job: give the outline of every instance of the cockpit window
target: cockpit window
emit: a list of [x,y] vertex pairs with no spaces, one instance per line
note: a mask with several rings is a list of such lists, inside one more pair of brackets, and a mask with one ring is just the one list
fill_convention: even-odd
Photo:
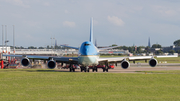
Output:
[[84,44],[85,46],[89,46],[91,44]]

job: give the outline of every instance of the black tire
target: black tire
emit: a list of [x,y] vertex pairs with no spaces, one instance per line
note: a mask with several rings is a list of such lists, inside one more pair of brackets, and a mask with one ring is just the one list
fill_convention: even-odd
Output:
[[81,72],[83,72],[83,68],[81,68]]
[[103,72],[105,72],[105,68],[103,68]]
[[107,67],[106,72],[108,72],[108,68]]
[[98,72],[98,68],[96,66],[95,71]]
[[95,69],[93,67],[92,71],[93,73]]

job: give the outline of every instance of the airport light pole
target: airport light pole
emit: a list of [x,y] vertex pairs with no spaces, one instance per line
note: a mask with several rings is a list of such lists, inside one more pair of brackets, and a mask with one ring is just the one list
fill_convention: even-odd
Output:
[[15,55],[15,26],[13,24],[13,52]]
[[51,49],[53,49],[52,42],[53,39],[56,39],[52,37],[50,38],[51,40]]
[[55,37],[54,40],[54,48],[55,50],[56,41]]
[[5,25],[5,42],[6,52],[7,54],[7,25]]
[[4,50],[4,25],[2,25],[2,54]]
[[52,48],[52,37],[50,38],[51,40],[51,50]]

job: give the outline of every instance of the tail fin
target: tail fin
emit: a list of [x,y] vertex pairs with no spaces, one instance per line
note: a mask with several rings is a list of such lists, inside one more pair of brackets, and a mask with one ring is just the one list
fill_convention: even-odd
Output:
[[97,40],[95,38],[95,46],[98,47],[97,44]]
[[90,27],[90,42],[94,43],[93,42],[93,18],[91,18]]

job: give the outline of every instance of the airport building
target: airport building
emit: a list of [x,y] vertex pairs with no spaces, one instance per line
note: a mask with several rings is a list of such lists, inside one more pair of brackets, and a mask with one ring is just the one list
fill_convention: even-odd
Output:
[[176,46],[172,45],[174,46],[170,46],[159,48],[150,48],[149,51],[151,52],[155,52],[160,50],[164,53],[167,53],[171,50],[173,50],[177,52],[179,49],[180,51],[180,46]]
[[173,46],[175,45],[167,47],[162,47],[162,51],[165,52],[169,52],[171,50],[177,51],[180,50],[180,46]]
[[[76,55],[78,54],[78,50],[74,49],[15,49],[15,54],[19,54],[34,55],[47,55],[56,56],[71,55]],[[107,55],[111,54],[115,54],[120,55],[118,54],[127,55],[132,54],[128,51],[130,50],[114,49],[109,49],[111,50],[106,50],[100,51],[100,54],[107,54]],[[154,53],[157,51],[161,50],[163,53],[167,53],[171,50],[177,51],[180,50],[180,47],[174,46],[168,46],[170,47],[155,48],[151,48],[150,47],[149,52]],[[2,47],[2,44],[0,47],[0,53],[4,53],[2,52],[7,53],[5,52],[10,53],[12,53],[10,54],[14,53],[13,48],[12,50],[9,46],[7,47]],[[142,49],[142,51],[144,50],[146,49]],[[143,53],[142,55],[144,55]]]
[[[44,55],[59,56],[67,55],[71,54],[78,55],[78,53],[79,51],[75,49],[15,49],[15,54],[19,55],[18,54],[34,55]],[[130,54],[128,50],[110,49],[112,50],[108,50],[100,51],[100,54],[117,54],[117,55],[119,54],[126,55]],[[7,47],[4,47],[0,46],[1,53],[4,53],[2,52],[6,53],[6,48],[7,50],[8,55],[10,52],[11,54],[14,53],[13,49],[12,49],[9,47],[5,48]]]
[[5,53],[8,52],[6,53],[11,52],[11,50],[9,46],[5,47],[5,46],[0,45],[0,52],[3,53],[3,52]]
[[110,49],[112,50],[108,50],[100,51],[100,54],[118,54],[116,55],[120,54],[125,55],[130,54],[129,50],[125,50],[115,49]]

